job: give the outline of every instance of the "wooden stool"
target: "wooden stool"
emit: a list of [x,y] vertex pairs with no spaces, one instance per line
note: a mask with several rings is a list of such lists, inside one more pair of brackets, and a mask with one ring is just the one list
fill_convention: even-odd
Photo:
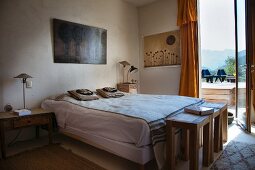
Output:
[[[211,128],[213,131],[213,139],[211,142],[210,162],[211,164],[214,160],[214,152],[218,153],[219,151],[223,150],[223,142],[226,142],[227,140],[227,129],[228,127],[227,106],[226,104],[216,103],[205,103],[201,106],[210,107],[216,107],[220,109],[215,109],[215,111],[213,114],[214,124],[211,124]],[[189,142],[189,138],[188,131],[184,129],[183,128],[182,138],[185,140],[182,140],[183,154],[183,160],[189,160],[189,148],[188,146]]]
[[167,157],[167,168],[170,170],[176,169],[175,168],[175,128],[179,128],[190,131],[189,132],[189,139],[190,137],[189,144],[189,150],[189,155],[193,155],[190,157],[189,168],[190,170],[194,170],[193,169],[197,170],[199,166],[199,144],[200,128],[204,127],[203,128],[203,139],[204,143],[203,148],[203,165],[208,166],[209,166],[212,158],[211,159],[212,137],[212,125],[213,115],[201,116],[185,113],[181,113],[170,118],[166,121],[167,125],[166,124],[167,132],[167,141],[166,145]]
[[213,115],[214,121],[214,152],[218,152],[217,153],[221,150],[223,150],[223,141],[226,142],[227,140],[227,136],[228,120],[228,116],[227,105],[224,105],[220,110],[219,108],[216,112],[215,111]]

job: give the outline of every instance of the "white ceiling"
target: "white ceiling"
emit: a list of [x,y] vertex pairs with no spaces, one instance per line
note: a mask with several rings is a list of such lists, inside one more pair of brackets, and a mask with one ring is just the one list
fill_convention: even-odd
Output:
[[155,1],[158,1],[156,0],[123,0],[134,5],[138,7],[141,6],[151,3]]

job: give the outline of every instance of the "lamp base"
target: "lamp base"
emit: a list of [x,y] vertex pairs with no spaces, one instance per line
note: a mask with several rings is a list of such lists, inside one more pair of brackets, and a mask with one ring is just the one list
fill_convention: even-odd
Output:
[[125,84],[135,84],[137,83],[127,82],[122,83]]

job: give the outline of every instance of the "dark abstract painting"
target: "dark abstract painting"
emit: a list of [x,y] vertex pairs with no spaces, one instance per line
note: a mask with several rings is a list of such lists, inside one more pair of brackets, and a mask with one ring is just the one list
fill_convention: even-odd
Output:
[[54,41],[54,63],[70,63],[93,64],[106,64],[107,58],[107,31],[104,29],[83,25],[65,21],[57,19],[53,19]]

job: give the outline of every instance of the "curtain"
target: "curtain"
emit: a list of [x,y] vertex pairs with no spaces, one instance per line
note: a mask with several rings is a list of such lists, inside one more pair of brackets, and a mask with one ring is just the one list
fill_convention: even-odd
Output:
[[197,14],[197,4],[196,0],[178,0],[178,13],[177,24],[180,28],[181,53],[182,62],[181,65],[181,75],[180,80],[179,95],[184,96],[194,97],[198,97],[199,95],[199,77],[198,54],[198,37]]

